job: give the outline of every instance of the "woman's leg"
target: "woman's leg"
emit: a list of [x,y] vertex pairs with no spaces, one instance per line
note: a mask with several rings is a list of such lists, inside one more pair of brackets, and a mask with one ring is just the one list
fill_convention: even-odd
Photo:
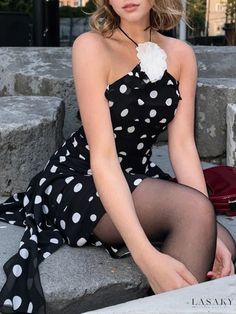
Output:
[[[143,228],[149,239],[162,242],[162,252],[167,254],[182,262],[193,274],[199,282],[206,280],[206,274],[212,267],[215,255],[216,233],[216,221],[214,211],[211,203],[205,195],[192,188],[179,184],[163,180],[159,180],[150,178],[145,178],[133,192],[132,195],[137,215]],[[94,230],[94,234],[103,241],[110,244],[121,243],[122,239],[116,228],[106,213],[99,222]]]

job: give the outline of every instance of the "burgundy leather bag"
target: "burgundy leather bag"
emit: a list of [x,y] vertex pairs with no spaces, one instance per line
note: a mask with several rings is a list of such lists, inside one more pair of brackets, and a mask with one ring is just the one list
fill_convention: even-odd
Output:
[[236,216],[236,167],[224,166],[218,166],[210,168],[203,170],[203,171],[207,186],[209,195],[209,198],[213,204],[214,207],[217,214],[224,214],[228,216]]

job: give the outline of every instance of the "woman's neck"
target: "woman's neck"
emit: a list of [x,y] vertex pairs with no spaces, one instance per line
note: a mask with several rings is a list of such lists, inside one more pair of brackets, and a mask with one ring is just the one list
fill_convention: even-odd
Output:
[[150,26],[149,21],[145,21],[142,23],[140,22],[139,24],[135,23],[131,23],[126,21],[121,21],[120,25],[121,29],[127,33],[135,42],[140,43],[144,42],[149,41],[150,33],[149,24]]

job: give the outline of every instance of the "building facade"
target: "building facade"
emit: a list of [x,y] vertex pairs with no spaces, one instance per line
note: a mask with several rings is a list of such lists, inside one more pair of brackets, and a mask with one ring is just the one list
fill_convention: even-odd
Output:
[[85,6],[88,1],[89,0],[60,0],[60,6],[65,6],[78,7]]
[[225,35],[224,26],[224,25],[226,21],[226,8],[227,0],[207,0],[206,15],[206,28],[208,36],[216,36]]

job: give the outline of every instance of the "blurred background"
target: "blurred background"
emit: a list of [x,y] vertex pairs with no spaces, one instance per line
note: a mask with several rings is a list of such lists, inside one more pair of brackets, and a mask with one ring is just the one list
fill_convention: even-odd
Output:
[[[78,35],[89,30],[89,24],[88,22],[89,14],[95,10],[94,0],[0,0],[0,46],[71,46]],[[186,40],[194,45],[215,45],[219,46],[228,45],[236,45],[236,0],[184,0],[183,4],[186,9],[186,18],[188,26],[183,21],[174,29],[167,32],[168,35]]]

